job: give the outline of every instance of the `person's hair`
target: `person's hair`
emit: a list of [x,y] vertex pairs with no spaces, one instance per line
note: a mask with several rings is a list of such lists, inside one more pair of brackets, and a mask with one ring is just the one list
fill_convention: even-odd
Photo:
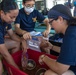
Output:
[[23,3],[26,3],[28,1],[36,1],[34,0],[23,0]]
[[60,4],[58,4],[56,5],[50,9],[49,14],[48,12],[48,17],[51,18],[59,18],[57,17],[62,16],[64,20],[66,20],[69,26],[70,25],[76,25],[76,18],[72,17],[72,15],[70,9],[64,5]]
[[4,11],[6,14],[6,12],[10,12],[10,10],[13,10],[18,9],[18,6],[14,0],[2,0],[2,2],[0,4],[0,10]]
[[72,25],[72,26],[76,25],[76,18],[72,17],[74,18],[72,18],[69,20],[68,21],[68,25]]

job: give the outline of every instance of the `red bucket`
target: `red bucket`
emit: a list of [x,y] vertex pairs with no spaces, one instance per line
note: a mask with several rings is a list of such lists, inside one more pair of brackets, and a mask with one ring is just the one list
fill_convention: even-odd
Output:
[[[8,75],[28,75],[28,74],[20,70],[9,64],[4,60],[3,59],[3,63],[6,68],[8,72]],[[33,59],[36,63],[36,64],[41,66],[41,68],[45,68],[48,69],[48,67],[44,64],[45,65],[40,65],[38,61],[39,56],[45,53],[35,51],[30,49],[28,49],[28,53],[29,59]],[[12,55],[12,56],[17,65],[20,66],[21,64],[21,58],[22,50],[21,50],[13,54]],[[53,59],[57,59],[57,56],[51,55],[46,54],[51,58]]]

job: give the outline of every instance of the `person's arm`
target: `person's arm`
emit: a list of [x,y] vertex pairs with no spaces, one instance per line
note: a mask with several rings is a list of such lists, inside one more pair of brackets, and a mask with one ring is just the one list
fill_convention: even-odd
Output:
[[39,58],[39,63],[45,62],[44,63],[48,66],[49,66],[50,69],[59,75],[61,75],[69,69],[70,65],[68,65],[62,64],[53,59],[52,59],[45,55],[41,55]]
[[41,52],[42,51],[47,53],[51,52],[47,50],[52,50],[56,52],[60,53],[60,47],[54,45],[50,43],[50,42],[43,39],[42,38],[40,45]]
[[8,34],[12,40],[16,41],[21,42],[21,38],[16,35],[13,31],[14,30],[10,29],[6,32],[8,32]]
[[23,30],[20,28],[20,24],[15,24],[15,32],[20,35],[24,35],[27,31]]
[[31,37],[30,33],[26,31],[21,29],[20,26],[20,24],[16,24],[15,27],[15,32],[20,35],[22,35],[25,40],[30,39],[31,39]]
[[3,71],[3,67],[1,59],[0,60],[0,75],[2,75]]
[[39,22],[43,22],[46,26],[46,29],[43,33],[43,34],[46,38],[50,32],[51,27],[49,23],[49,19],[44,17],[45,16],[41,14],[43,13],[41,13],[37,10],[36,9],[37,19]]
[[48,33],[49,35],[51,28],[51,24],[50,26],[48,18],[45,18],[43,22],[45,23],[46,27],[46,29],[43,33],[44,36],[48,36]]
[[6,44],[0,44],[0,52],[7,62],[15,67],[19,69],[17,65],[15,63],[12,57],[8,51],[5,45]]
[[18,16],[16,18],[15,23],[14,21],[15,25],[15,32],[20,35],[22,35],[27,31],[25,31],[20,28],[21,16],[21,12],[20,11],[22,10],[20,10]]
[[28,49],[27,44],[24,38],[22,36],[21,38],[14,33],[12,29],[11,29],[7,31],[12,40],[17,41],[21,43],[22,43],[22,50],[27,51],[27,47]]
[[60,47],[58,46],[53,45],[52,48],[53,51],[60,53]]

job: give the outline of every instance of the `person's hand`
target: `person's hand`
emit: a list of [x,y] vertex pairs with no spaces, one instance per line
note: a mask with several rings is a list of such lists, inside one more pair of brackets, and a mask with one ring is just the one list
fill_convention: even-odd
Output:
[[23,38],[22,43],[22,50],[25,52],[27,52],[28,47],[27,43]]
[[23,36],[24,39],[27,40],[32,38],[29,32],[26,32]]
[[42,33],[44,37],[47,37],[49,35],[50,31],[48,30],[46,30]]
[[44,55],[39,56],[39,64],[42,64],[40,65],[44,64],[43,60],[46,55],[42,54]]
[[50,42],[43,39],[40,44],[40,47],[41,51],[46,53],[50,54],[50,49],[54,48],[53,47],[53,46]]

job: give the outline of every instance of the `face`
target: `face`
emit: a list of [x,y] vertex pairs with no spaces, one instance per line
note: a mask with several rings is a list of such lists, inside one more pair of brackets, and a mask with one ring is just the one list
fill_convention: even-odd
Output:
[[56,19],[49,19],[49,22],[52,28],[54,28],[54,29],[57,33],[61,33],[62,27],[62,21],[61,23],[60,19],[54,20]]
[[10,10],[10,12],[4,13],[5,12],[1,11],[1,19],[5,22],[9,24],[10,24],[15,21],[16,18],[18,14],[19,10],[17,9],[15,10]]
[[27,1],[24,3],[23,4],[25,12],[29,14],[33,12],[35,7],[35,1]]
[[27,2],[23,3],[23,6],[29,8],[30,7],[31,8],[35,6],[35,1],[25,1]]

